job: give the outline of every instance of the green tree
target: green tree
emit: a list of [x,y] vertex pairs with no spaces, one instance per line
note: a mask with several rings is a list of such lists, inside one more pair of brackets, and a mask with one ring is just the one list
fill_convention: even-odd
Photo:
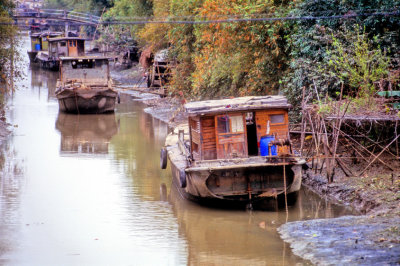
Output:
[[[400,16],[364,16],[365,13],[391,11],[400,5],[400,0],[369,0],[365,1],[351,0],[321,0],[311,1],[305,0],[298,3],[295,8],[291,11],[291,15],[300,17],[309,16],[324,17],[350,14],[359,16],[349,19],[340,19],[302,20],[291,22],[292,32],[287,35],[288,44],[288,51],[290,55],[290,66],[284,76],[282,89],[296,108],[300,106],[303,86],[308,91],[313,90],[312,86],[315,83],[320,93],[334,97],[340,89],[342,79],[334,75],[324,67],[329,64],[329,59],[328,51],[336,49],[331,46],[334,42],[332,36],[337,40],[336,44],[341,43],[343,49],[346,49],[352,45],[350,39],[355,41],[354,36],[355,24],[364,29],[369,39],[373,39],[374,35],[378,37],[377,41],[372,43],[371,51],[377,49],[386,50],[388,55],[391,59],[392,68],[398,68],[400,55],[399,50],[400,37],[398,33],[400,26]],[[346,89],[355,88],[348,83],[349,79],[344,79],[344,85]],[[348,91],[349,95],[355,92]]]
[[328,63],[326,71],[331,73],[340,80],[340,82],[348,84],[351,90],[360,97],[369,99],[369,98],[373,97],[376,91],[376,83],[388,77],[389,71],[390,58],[380,48],[378,44],[374,50],[373,44],[378,42],[379,38],[374,38],[374,40],[369,40],[367,34],[361,34],[356,27],[355,33],[352,31],[346,33],[347,39],[346,43],[334,37],[333,36],[332,50],[328,50]]
[[8,0],[0,0],[0,22],[2,23],[0,26],[0,94],[4,94],[13,89],[13,81],[20,76],[20,72],[18,67],[16,63],[19,58],[18,50],[15,48],[19,45],[18,36],[18,30],[15,26],[11,25],[13,21],[10,15],[11,11],[14,6],[13,2]]
[[[128,49],[136,44],[138,40],[138,31],[145,26],[141,25],[112,25],[110,26],[103,26],[99,28],[100,36],[97,42],[100,44],[109,46],[116,51],[122,52],[126,52]],[[109,21],[117,19],[122,21],[127,20],[134,20],[138,18],[146,18],[152,16],[153,12],[153,1],[149,0],[115,0],[112,8],[111,8],[104,14],[103,18],[105,21]]]

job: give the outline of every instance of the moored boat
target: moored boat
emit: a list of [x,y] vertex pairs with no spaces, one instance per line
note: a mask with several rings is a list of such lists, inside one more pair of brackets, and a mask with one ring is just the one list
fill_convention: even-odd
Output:
[[55,94],[59,104],[59,110],[65,112],[78,114],[101,113],[114,112],[116,99],[118,98],[118,93],[112,88],[112,80],[110,76],[109,63],[109,59],[102,57],[60,57],[60,78],[57,82],[56,90]]
[[295,201],[302,182],[302,167],[306,162],[297,156],[293,151],[289,135],[288,110],[290,106],[284,96],[258,96],[219,100],[202,101],[185,104],[184,108],[188,116],[188,124],[179,128],[167,136],[165,148],[161,149],[161,167],[166,168],[167,156],[171,164],[173,182],[185,198],[203,203],[214,205],[228,205],[240,208],[250,204],[255,208],[263,208],[270,205],[271,199],[278,199],[286,196],[289,204]]
[[31,50],[27,52],[29,57],[30,63],[37,63],[37,59],[36,58],[39,52],[48,51],[48,39],[51,38],[62,36],[63,34],[62,32],[58,32],[47,31],[43,32],[30,33],[31,45]]

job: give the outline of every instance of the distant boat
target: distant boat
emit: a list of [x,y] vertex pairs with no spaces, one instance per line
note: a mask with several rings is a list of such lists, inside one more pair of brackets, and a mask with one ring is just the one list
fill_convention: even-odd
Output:
[[306,161],[294,154],[289,136],[288,110],[290,106],[284,96],[258,96],[219,100],[202,101],[185,104],[184,108],[188,116],[188,124],[179,127],[172,133],[167,136],[165,147],[161,151],[161,168],[165,169],[167,164],[167,156],[171,164],[174,184],[185,198],[202,203],[213,205],[227,205],[240,208],[250,204],[255,208],[261,208],[270,205],[271,199],[283,198],[286,194],[289,204],[294,203],[302,182],[302,168]]
[[78,57],[85,56],[85,39],[78,37],[58,37],[54,38],[48,38],[48,48],[49,49],[37,52],[36,60],[39,62],[41,67],[47,69],[56,70],[60,69],[59,68],[60,57]]
[[109,59],[102,57],[60,57],[60,78],[57,82],[55,94],[59,104],[59,110],[67,113],[86,114],[114,112],[115,107],[115,103],[118,97],[118,93],[112,87],[112,80],[110,76],[109,63]]
[[32,33],[30,34],[31,44],[31,50],[27,52],[29,57],[30,63],[37,63],[36,57],[38,53],[44,51],[48,51],[48,39],[50,38],[59,37],[63,35],[63,34],[64,33],[60,32],[44,31],[46,32],[40,32]]

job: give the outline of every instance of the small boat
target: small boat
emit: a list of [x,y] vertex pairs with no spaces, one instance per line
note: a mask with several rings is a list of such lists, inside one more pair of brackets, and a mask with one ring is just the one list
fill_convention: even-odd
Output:
[[113,83],[110,76],[109,63],[109,59],[104,57],[60,57],[60,77],[57,81],[55,94],[59,104],[59,110],[68,113],[82,114],[114,112],[116,99],[119,99],[117,91],[112,88]]
[[30,34],[31,44],[31,50],[27,51],[30,61],[30,63],[36,63],[37,61],[36,57],[39,52],[47,51],[48,49],[48,39],[50,38],[59,37],[63,35],[63,34],[64,33],[60,32],[44,31],[46,32],[40,32],[32,33]]
[[190,200],[215,206],[224,205],[239,207],[267,208],[286,196],[286,203],[291,204],[295,202],[302,183],[302,169],[305,164],[305,160],[295,155],[290,140],[289,133],[288,110],[291,106],[283,96],[258,96],[229,99],[204,101],[188,103],[183,106],[188,118],[188,123],[177,128],[167,136],[165,146],[161,151],[160,160],[161,168],[165,169],[167,165],[167,157],[170,161],[173,177],[173,183],[179,190],[182,196]]

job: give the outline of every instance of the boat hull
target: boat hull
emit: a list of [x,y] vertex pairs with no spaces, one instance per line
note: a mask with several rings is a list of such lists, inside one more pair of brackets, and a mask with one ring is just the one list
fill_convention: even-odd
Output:
[[44,51],[39,51],[41,52],[37,52],[37,54],[35,58],[35,62],[39,63],[39,65],[41,68],[57,71],[59,70],[59,60],[54,58],[50,58],[48,55],[48,52]]
[[108,89],[61,89],[56,92],[56,96],[58,100],[59,106],[59,110],[63,112],[77,114],[93,114],[114,112],[116,99],[118,95],[117,92],[111,89],[107,88]]
[[32,63],[37,63],[36,57],[38,52],[36,51],[29,51],[27,53],[31,64]]
[[[217,207],[240,208],[244,208],[250,204],[256,209],[268,209],[285,206],[285,194],[287,199],[288,205],[293,205],[296,201],[298,193],[301,187],[302,179],[302,162],[275,164],[269,163],[253,165],[232,165],[228,167],[213,168],[209,167],[187,167],[185,162],[182,156],[177,156],[168,151],[173,177],[173,184],[184,198],[206,205]],[[185,175],[185,187],[182,186],[182,175]]]

